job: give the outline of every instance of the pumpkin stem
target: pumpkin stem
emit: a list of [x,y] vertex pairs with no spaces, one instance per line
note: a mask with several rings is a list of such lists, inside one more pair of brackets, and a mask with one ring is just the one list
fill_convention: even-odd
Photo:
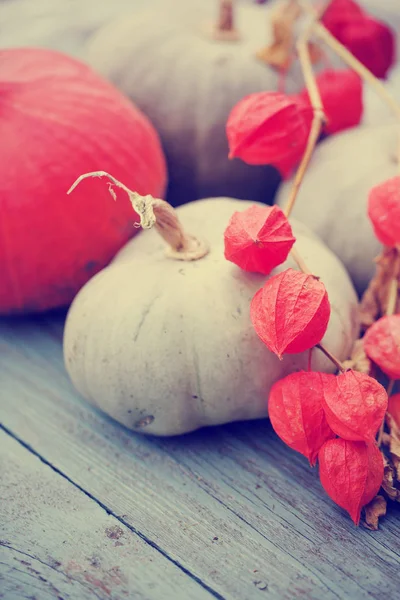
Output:
[[218,20],[211,33],[211,35],[214,39],[224,41],[235,41],[239,40],[239,32],[235,29],[234,16],[234,11],[233,0],[219,0],[219,9]]
[[197,260],[208,254],[209,249],[206,243],[185,232],[177,216],[176,212],[170,204],[163,200],[154,198],[150,195],[143,196],[131,190],[111,175],[104,171],[97,171],[84,174],[78,177],[66,194],[70,194],[82,180],[91,177],[101,177],[105,176],[111,180],[108,185],[111,196],[116,200],[116,194],[112,187],[114,185],[124,190],[127,194],[134,210],[138,214],[140,221],[140,226],[144,229],[149,229],[154,226],[162,237],[168,244],[167,255],[172,258],[185,261],[190,261]]

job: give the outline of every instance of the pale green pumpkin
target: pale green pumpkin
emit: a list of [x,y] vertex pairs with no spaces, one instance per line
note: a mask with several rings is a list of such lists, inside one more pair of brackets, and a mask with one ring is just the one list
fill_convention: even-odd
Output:
[[[206,238],[210,251],[204,258],[187,262],[165,257],[165,243],[156,231],[143,231],[118,254],[113,263],[93,278],[81,291],[73,302],[66,322],[64,342],[65,365],[75,387],[88,400],[128,428],[147,434],[166,435],[181,434],[205,426],[240,420],[266,417],[269,390],[275,381],[294,371],[307,368],[309,353],[287,355],[280,361],[258,338],[250,320],[250,301],[266,280],[264,275],[246,273],[224,258],[223,232],[233,212],[247,208],[252,203],[226,198],[213,198],[190,203],[176,210],[186,230],[200,239]],[[357,298],[346,271],[336,256],[303,225],[297,223],[292,226],[297,239],[296,248],[314,274],[320,276],[327,289],[331,304],[331,319],[323,341],[326,347],[341,360],[346,359],[358,334]],[[319,350],[313,350],[312,369],[332,372],[334,367]],[[275,273],[290,266],[296,268],[292,260],[287,260]]]
[[[280,82],[279,72],[257,59],[256,53],[273,41],[270,4],[261,6],[240,1],[234,2],[234,25],[239,35],[239,40],[214,39],[210,32],[217,21],[219,0],[166,0],[146,13],[125,14],[98,31],[88,43],[86,59],[93,67],[110,80],[136,103],[150,119],[159,133],[166,153],[169,171],[168,200],[176,204],[203,197],[225,195],[271,203],[280,179],[277,171],[271,167],[247,165],[238,159],[229,160],[225,127],[231,108],[245,96],[254,92],[278,90]],[[288,92],[299,90],[304,84],[298,68],[286,77],[286,88]]]

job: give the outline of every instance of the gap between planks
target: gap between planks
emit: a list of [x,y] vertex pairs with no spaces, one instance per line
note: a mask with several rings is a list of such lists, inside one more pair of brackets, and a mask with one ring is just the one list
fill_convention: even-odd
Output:
[[[64,479],[97,505],[109,515],[111,516],[137,536],[183,573],[207,592],[214,598],[221,600],[226,600],[223,596],[209,586],[193,573],[173,558],[156,543],[138,530],[114,512],[102,502],[56,467],[6,427],[0,423],[0,431],[2,431],[35,457],[48,467],[56,474]],[[0,545],[16,552],[23,552],[10,546],[5,543],[1,543]],[[47,566],[46,563],[41,563]]]

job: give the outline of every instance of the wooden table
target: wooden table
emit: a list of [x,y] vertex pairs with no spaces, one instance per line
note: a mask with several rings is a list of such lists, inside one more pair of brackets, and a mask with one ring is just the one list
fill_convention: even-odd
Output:
[[317,600],[381,598],[395,599],[400,589],[400,512],[392,509],[377,533],[354,527],[347,515],[327,498],[321,488],[316,470],[310,469],[305,459],[285,447],[275,436],[268,422],[237,423],[170,439],[146,438],[128,431],[81,400],[69,382],[63,366],[61,345],[64,314],[28,319],[0,320],[1,491],[1,572],[0,597],[7,600],[88,599],[204,600],[214,598],[288,600],[298,598]]

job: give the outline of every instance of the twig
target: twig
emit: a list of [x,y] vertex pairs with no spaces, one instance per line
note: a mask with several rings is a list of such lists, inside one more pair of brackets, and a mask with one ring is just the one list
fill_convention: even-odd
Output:
[[293,259],[294,260],[301,271],[306,274],[312,275],[312,273],[307,266],[295,247],[293,247],[290,254]]
[[346,369],[344,367],[340,361],[333,355],[320,343],[315,346],[317,348],[321,351],[322,351],[325,356],[334,364],[341,373],[344,373]]
[[[400,266],[400,254],[398,249],[396,249],[397,254],[394,261],[393,274],[390,282],[388,294],[387,303],[386,315],[389,316],[394,314],[396,309],[398,294],[398,281]],[[379,431],[377,442],[378,448],[381,445],[383,436],[385,423],[385,419],[383,419]],[[387,388],[387,394],[389,398],[392,393],[395,381],[394,379],[390,379]]]
[[314,113],[312,123],[308,137],[307,144],[301,161],[296,173],[291,189],[288,201],[284,210],[285,215],[289,217],[292,211],[301,185],[309,163],[320,134],[325,118],[321,98],[313,71],[308,42],[310,38],[312,29],[314,25],[315,15],[312,22],[304,31],[297,42],[297,49],[300,63],[304,78],[305,83]]
[[[289,217],[294,206],[295,201],[314,150],[320,134],[322,126],[325,121],[325,116],[321,98],[316,81],[312,66],[309,47],[309,41],[313,25],[317,15],[314,15],[312,21],[306,29],[304,30],[297,43],[297,50],[306,86],[310,99],[314,114],[313,119],[304,153],[294,179],[287,204],[284,210],[287,217]],[[291,254],[301,271],[312,276],[312,273],[296,249],[292,248]],[[338,359],[331,354],[321,343],[316,346],[322,351],[341,372],[346,371]]]
[[312,371],[312,359],[313,351],[314,347],[313,347],[309,349],[308,360],[308,365],[307,369],[308,371]]
[[346,63],[374,88],[381,97],[389,106],[396,116],[400,119],[400,106],[384,85],[344,46],[320,23],[314,21],[312,27],[315,34],[322,40]]

